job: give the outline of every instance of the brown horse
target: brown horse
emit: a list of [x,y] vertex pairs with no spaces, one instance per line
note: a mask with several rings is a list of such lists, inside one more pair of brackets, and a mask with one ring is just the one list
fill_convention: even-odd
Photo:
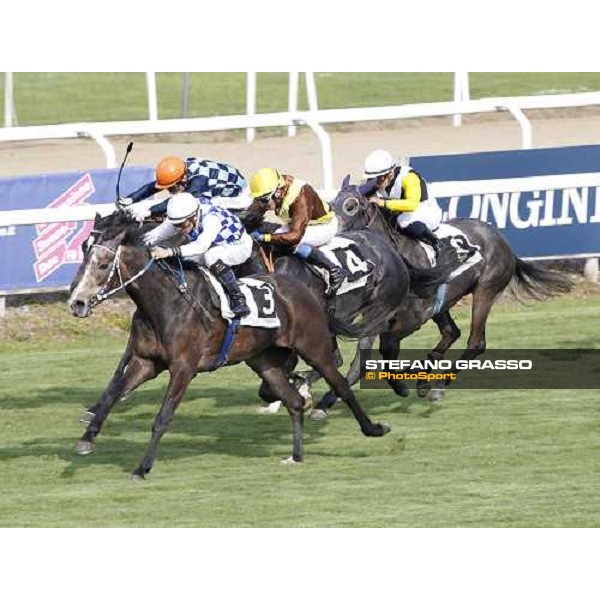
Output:
[[[124,289],[138,307],[132,322],[128,345],[113,377],[100,399],[88,412],[89,424],[77,447],[79,455],[93,452],[94,442],[112,406],[121,398],[145,382],[168,370],[170,378],[162,406],[156,417],[148,450],[133,474],[134,478],[142,478],[151,470],[157,446],[192,379],[199,373],[214,370],[229,327],[218,309],[213,287],[200,270],[186,271],[188,287],[182,292],[171,268],[162,268],[149,257],[148,250],[140,245],[138,226],[125,215],[115,213],[103,219],[97,218],[93,232],[86,246],[85,256],[73,284],[68,306],[76,317],[88,317],[93,307],[120,289]],[[245,361],[285,403],[293,422],[293,447],[291,461],[303,461],[303,398],[290,384],[284,368],[291,353],[296,353],[321,374],[332,388],[348,405],[366,436],[380,437],[389,431],[388,425],[372,423],[360,406],[346,381],[337,369],[328,316],[323,306],[306,286],[289,277],[277,275],[259,279],[272,285],[264,288],[265,301],[281,320],[278,328],[240,327],[229,351],[226,364],[230,365]]]

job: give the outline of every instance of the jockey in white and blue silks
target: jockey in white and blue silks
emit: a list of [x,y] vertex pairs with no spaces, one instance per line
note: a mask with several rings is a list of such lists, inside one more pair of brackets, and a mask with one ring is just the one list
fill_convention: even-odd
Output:
[[[252,239],[245,230],[239,218],[227,210],[210,204],[204,204],[188,192],[175,194],[168,202],[166,220],[144,236],[144,242],[151,247],[150,253],[155,260],[176,256],[195,262],[199,265],[208,267],[221,283],[229,297],[232,311],[236,316],[244,316],[250,313],[244,296],[240,289],[239,284],[231,267],[244,263],[250,258],[252,251]],[[171,238],[178,234],[183,235],[186,239],[182,245],[174,247],[156,246],[160,242]]]
[[127,197],[118,199],[117,203],[120,207],[129,211],[136,219],[141,220],[153,214],[161,215],[166,212],[168,199],[149,208],[144,204],[136,206],[138,202],[165,190],[172,195],[181,192],[188,192],[204,203],[212,204],[231,210],[245,210],[252,202],[245,179],[239,170],[229,164],[206,159],[188,158],[184,160],[175,156],[169,156],[162,159],[156,167],[156,180],[144,185]]

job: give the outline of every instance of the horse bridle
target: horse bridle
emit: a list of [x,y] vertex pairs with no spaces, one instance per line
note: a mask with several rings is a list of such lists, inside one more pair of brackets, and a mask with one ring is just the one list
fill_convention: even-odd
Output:
[[[350,198],[354,198],[358,205],[358,210],[356,214],[361,214],[365,218],[365,222],[364,229],[370,229],[373,224],[379,215],[378,209],[376,205],[371,203],[367,200],[362,202],[359,198],[364,198],[358,193],[352,195],[345,199],[344,202]],[[342,211],[343,209],[343,203],[342,205]],[[387,223],[384,224],[387,226]]]
[[[102,287],[92,298],[92,305],[96,306],[105,300],[123,289],[145,274],[151,267],[156,260],[152,257],[141,270],[126,281],[123,280],[121,269],[120,259],[123,246],[121,244],[114,250],[102,244],[92,244],[91,248],[101,248],[113,254],[114,256],[107,279]],[[109,284],[115,275],[115,272],[118,276],[119,282],[119,286],[108,290]]]

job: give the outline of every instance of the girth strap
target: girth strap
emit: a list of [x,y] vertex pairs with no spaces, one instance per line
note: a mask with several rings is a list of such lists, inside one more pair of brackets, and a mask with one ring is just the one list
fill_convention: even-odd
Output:
[[213,371],[221,367],[227,362],[229,353],[235,341],[240,325],[240,318],[236,317],[231,321],[228,324],[223,343],[216,360],[209,369],[209,371]]

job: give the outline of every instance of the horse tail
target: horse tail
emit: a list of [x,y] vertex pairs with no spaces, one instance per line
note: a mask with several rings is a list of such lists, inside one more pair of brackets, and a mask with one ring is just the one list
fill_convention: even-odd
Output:
[[553,270],[539,266],[531,262],[526,262],[516,256],[516,263],[515,272],[513,276],[513,294],[517,296],[522,293],[533,299],[542,300],[566,293],[570,292],[574,286],[574,282],[565,275]]

